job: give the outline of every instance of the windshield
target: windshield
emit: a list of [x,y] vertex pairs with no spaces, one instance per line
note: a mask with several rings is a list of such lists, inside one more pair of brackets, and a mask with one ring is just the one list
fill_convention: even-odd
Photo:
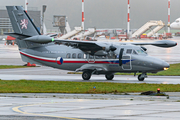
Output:
[[174,21],[178,23],[179,23],[179,20]]
[[138,49],[135,51],[139,54],[147,55],[145,54],[147,54],[144,50],[140,49]]

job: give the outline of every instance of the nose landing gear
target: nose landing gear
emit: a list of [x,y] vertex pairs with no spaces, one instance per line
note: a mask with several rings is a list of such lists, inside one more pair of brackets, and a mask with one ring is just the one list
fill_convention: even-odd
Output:
[[114,74],[106,74],[105,76],[107,80],[112,80],[114,78]]

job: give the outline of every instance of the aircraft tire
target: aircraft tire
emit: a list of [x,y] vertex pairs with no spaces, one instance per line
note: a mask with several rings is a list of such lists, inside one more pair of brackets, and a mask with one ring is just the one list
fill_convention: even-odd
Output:
[[85,80],[89,80],[91,77],[91,73],[87,71],[84,71],[82,75],[82,78]]
[[114,74],[106,74],[105,76],[107,80],[112,80],[114,78]]
[[140,81],[144,81],[145,78],[140,76],[142,75],[141,74],[139,75],[138,76],[138,80]]

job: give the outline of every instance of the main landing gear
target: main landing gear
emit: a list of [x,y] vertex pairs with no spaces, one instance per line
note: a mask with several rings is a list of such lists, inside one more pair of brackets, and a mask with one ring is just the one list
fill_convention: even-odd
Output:
[[[88,71],[84,71],[82,75],[82,78],[85,80],[89,80],[91,78],[92,72]],[[147,74],[145,73],[141,73],[143,74],[138,75],[138,80],[140,81],[144,81],[145,78],[147,78]],[[106,79],[108,80],[112,80],[114,78],[114,74],[105,74]]]
[[91,73],[88,71],[84,71],[82,75],[82,78],[85,80],[89,80],[91,77]]
[[145,78],[147,78],[147,74],[145,73],[141,73],[143,74],[138,75],[138,80],[140,81],[144,81]]
[[[89,80],[91,78],[92,72],[90,71],[84,71],[82,74],[82,78],[85,80]],[[114,78],[114,74],[105,74],[106,79],[108,80],[112,80]]]

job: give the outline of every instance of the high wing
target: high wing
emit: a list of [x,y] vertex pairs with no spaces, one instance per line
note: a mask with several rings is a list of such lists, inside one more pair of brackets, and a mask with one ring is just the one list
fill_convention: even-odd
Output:
[[[90,52],[94,53],[99,50],[112,51],[116,50],[116,48],[111,44],[114,44],[110,42],[106,42],[90,41],[83,41],[67,40],[61,40],[57,39],[59,40],[55,40],[53,41],[57,43],[58,44],[62,44],[75,47],[81,49],[83,51],[92,51]],[[161,41],[149,42],[145,42],[147,43],[141,42],[135,42],[127,43],[125,42],[121,43],[123,42],[113,43],[115,44],[126,45],[130,44],[135,45],[151,45],[159,47],[166,47],[164,48],[173,47],[177,45],[177,43],[176,42],[168,40],[159,40]]]
[[44,35],[36,35],[38,36],[34,36],[23,39],[24,41],[28,41],[42,44],[53,42],[56,44],[62,44],[67,46],[71,46],[72,47],[77,48],[89,54],[94,55],[96,53],[100,54],[99,53],[101,50],[101,53],[106,54],[102,52],[105,51],[103,52],[115,51],[116,49],[117,48],[111,45],[113,44],[109,42],[105,42],[91,41],[85,41],[69,40],[65,40],[55,39],[52,37]]
[[109,41],[109,43],[94,41],[84,41],[68,40],[60,40],[58,39],[53,41],[57,44],[61,44],[69,46],[76,48],[80,48],[79,49],[92,55],[93,55],[99,51],[104,51],[109,52],[107,51],[112,51],[116,50],[116,47],[112,46],[112,45]]
[[168,40],[163,40],[152,42],[148,42],[144,43],[140,42],[113,42],[108,42],[90,41],[85,41],[69,40],[65,40],[55,39],[49,36],[41,35],[36,35],[38,36],[34,36],[23,39],[23,40],[28,41],[39,43],[44,43],[55,42],[55,44],[62,44],[68,46],[75,47],[73,48],[78,48],[83,51],[92,55],[94,55],[96,53],[107,54],[102,52],[104,52],[115,51],[118,44],[119,45],[151,45],[159,47],[166,47],[164,48],[176,46],[177,44],[176,42]]

